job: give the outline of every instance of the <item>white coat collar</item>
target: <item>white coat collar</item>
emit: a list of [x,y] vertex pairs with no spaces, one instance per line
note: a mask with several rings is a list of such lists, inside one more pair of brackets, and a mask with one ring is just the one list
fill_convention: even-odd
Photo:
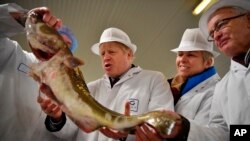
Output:
[[[142,68],[140,66],[136,66],[136,67],[131,68],[124,74],[120,77],[120,80],[114,85],[117,85],[124,82],[125,81],[131,78],[135,75],[142,71]],[[103,76],[103,80],[104,79],[106,83],[110,84],[109,78],[106,74]]]
[[208,89],[212,86],[216,86],[214,85],[221,80],[220,75],[219,77],[218,73],[217,73],[213,75],[207,79],[197,85],[189,91],[188,90],[187,94],[186,94],[181,97],[182,100],[189,99],[189,98],[195,96],[193,95],[202,94],[201,91],[205,90],[203,89]]
[[230,70],[234,72],[237,72],[241,70],[246,70],[250,68],[248,65],[248,68],[247,68],[241,64],[231,59],[231,61]]

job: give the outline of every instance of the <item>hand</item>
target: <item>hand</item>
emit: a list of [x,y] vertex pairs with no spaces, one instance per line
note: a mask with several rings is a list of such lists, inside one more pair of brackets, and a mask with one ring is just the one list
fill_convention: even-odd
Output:
[[40,97],[39,95],[37,100],[41,107],[44,112],[49,116],[58,121],[60,121],[62,115],[62,111],[60,107],[61,106],[59,106],[52,101],[52,98],[55,102],[56,101],[55,97],[52,91],[49,86],[45,85],[46,84],[41,84],[40,89],[40,91],[44,93],[47,97],[46,98],[41,96]]
[[[103,127],[98,130],[101,132],[106,136],[110,138],[112,138],[118,140],[120,138],[122,138],[127,137],[128,133],[129,132],[121,131],[120,131],[112,129],[105,127]],[[131,103],[127,102],[125,104],[125,110],[124,115],[129,116],[130,114],[130,104]]]
[[144,125],[138,126],[136,127],[136,131],[135,133],[136,137],[136,141],[162,141],[163,139],[157,132],[155,129],[146,123],[142,124]]
[[120,131],[112,129],[105,127],[103,127],[98,130],[101,132],[106,136],[110,138],[112,138],[116,140],[119,140],[117,139],[122,138],[127,137],[128,133],[124,131]]
[[181,134],[183,126],[182,121],[183,123],[182,119],[183,120],[181,116],[177,113],[172,111],[166,110],[162,111],[165,112],[167,112],[169,116],[175,119],[175,124],[170,134],[168,135],[164,134],[166,135],[160,135],[164,138],[175,138],[179,136]]
[[54,94],[49,86],[43,83],[40,85],[40,91],[46,95],[46,96],[54,101],[58,101],[57,100]]
[[52,100],[48,98],[44,98],[40,96],[39,95],[37,100],[40,105],[42,109],[48,116],[52,117],[55,121],[59,121],[61,120],[62,112],[61,108],[59,106],[52,102]]
[[180,115],[172,111],[169,111],[165,110],[161,112],[167,112],[169,116],[176,120],[176,122],[173,128],[171,133],[168,135],[161,135],[152,127],[146,123],[140,126],[136,127],[136,141],[152,141],[150,140],[159,141],[163,141],[163,139],[168,138],[174,138],[179,137],[177,136],[181,133],[182,125],[182,119]]
[[48,25],[57,29],[61,27],[62,26],[62,22],[61,19],[58,18],[52,15],[50,10],[46,7],[37,7],[39,8],[35,8],[29,11],[30,12],[34,11],[35,12],[41,15],[42,15],[43,19],[44,22],[48,24]]

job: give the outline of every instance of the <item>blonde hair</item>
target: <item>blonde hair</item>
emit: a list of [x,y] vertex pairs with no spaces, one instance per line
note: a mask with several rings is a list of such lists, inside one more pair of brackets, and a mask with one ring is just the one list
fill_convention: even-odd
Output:
[[131,56],[131,65],[133,61],[134,61],[135,57],[133,52],[132,49],[123,44],[119,42],[116,42],[120,44],[122,46],[120,46],[124,53],[130,52]]
[[212,62],[210,66],[213,66],[214,64],[214,58],[213,54],[207,51],[201,51],[203,55],[203,60],[206,61],[210,59],[212,60]]

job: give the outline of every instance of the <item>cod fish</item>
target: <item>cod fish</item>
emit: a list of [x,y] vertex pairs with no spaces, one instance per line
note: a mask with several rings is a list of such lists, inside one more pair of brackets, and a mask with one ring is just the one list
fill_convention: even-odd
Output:
[[96,130],[102,127],[106,127],[122,131],[133,131],[137,125],[147,123],[156,129],[160,134],[165,135],[170,134],[176,121],[176,120],[166,113],[161,111],[152,111],[144,114],[127,116],[108,109],[102,105],[92,97],[85,82],[83,75],[78,66],[74,66],[74,62],[77,61],[69,49],[68,46],[58,32],[54,28],[50,27],[42,21],[42,16],[34,12],[29,12],[27,18],[25,27],[28,42],[32,51],[39,60],[40,63],[32,64],[30,74],[36,80],[47,85],[51,88],[55,102],[60,106],[63,112],[82,130],[88,133]]

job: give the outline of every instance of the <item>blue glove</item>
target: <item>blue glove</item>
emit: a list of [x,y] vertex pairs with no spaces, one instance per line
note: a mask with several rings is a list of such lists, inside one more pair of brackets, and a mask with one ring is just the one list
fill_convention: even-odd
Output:
[[58,32],[61,34],[65,35],[71,40],[71,44],[70,49],[72,53],[74,52],[78,45],[77,39],[76,38],[68,27],[64,26],[62,26],[62,27],[58,29]]

